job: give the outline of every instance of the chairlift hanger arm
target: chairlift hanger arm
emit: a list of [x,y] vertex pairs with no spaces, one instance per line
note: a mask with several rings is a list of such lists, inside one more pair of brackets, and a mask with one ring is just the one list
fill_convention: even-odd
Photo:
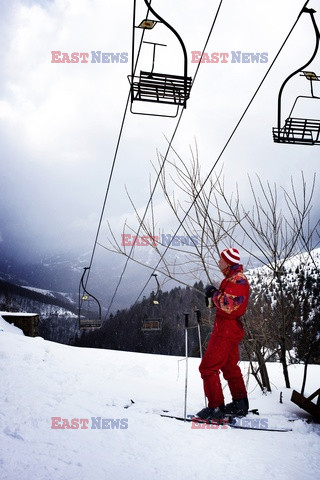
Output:
[[320,38],[320,35],[318,27],[314,17],[315,10],[306,7],[310,0],[308,0],[300,12],[298,18],[299,19],[303,13],[309,13],[311,18],[315,33],[316,37],[316,42],[314,51],[311,57],[305,65],[296,70],[287,77],[281,86],[278,96],[278,119],[277,121],[279,132],[281,127],[281,104],[282,94],[285,86],[290,79],[298,73],[306,69],[314,59],[318,51]]
[[143,43],[149,44],[153,45],[153,53],[152,66],[150,74],[152,74],[154,70],[155,58],[156,50],[156,46],[162,46],[166,47],[168,45],[158,43],[143,41]]
[[160,291],[160,284],[158,280],[157,275],[156,273],[152,273],[151,276],[154,276],[157,284],[157,291],[155,297],[158,298]]
[[187,78],[187,70],[188,66],[187,59],[187,53],[186,48],[182,39],[176,30],[165,20],[157,13],[151,5],[151,0],[150,1],[146,0],[144,0],[145,3],[148,8],[148,12],[150,10],[151,13],[162,23],[170,29],[177,38],[178,39],[183,51],[184,59],[184,76],[186,80]]
[[[85,267],[81,279],[80,283],[82,287],[84,292],[90,297],[92,298],[97,302],[99,310],[99,320],[101,320],[101,305],[98,299],[93,295],[88,292],[84,284],[84,279],[86,272],[90,270],[90,267]],[[80,312],[79,310],[79,314],[80,316]]]

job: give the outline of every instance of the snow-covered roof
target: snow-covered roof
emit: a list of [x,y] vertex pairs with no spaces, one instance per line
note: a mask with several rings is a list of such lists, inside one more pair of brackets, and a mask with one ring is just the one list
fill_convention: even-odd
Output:
[[14,317],[32,317],[40,315],[38,313],[34,313],[18,312],[12,312],[0,311],[0,316],[4,316],[9,317],[7,316]]

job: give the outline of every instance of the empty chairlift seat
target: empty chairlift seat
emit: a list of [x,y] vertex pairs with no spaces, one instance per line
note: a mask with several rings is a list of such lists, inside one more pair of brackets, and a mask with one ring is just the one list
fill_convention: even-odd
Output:
[[101,318],[93,319],[84,318],[80,318],[80,325],[79,325],[81,330],[85,330],[98,329],[101,327]]
[[176,105],[185,107],[186,102],[190,95],[191,85],[192,81],[191,77],[187,77],[176,75],[151,72],[141,71],[139,77],[133,77],[131,84],[132,98],[134,100],[160,103]]
[[143,320],[142,327],[142,331],[147,332],[149,332],[154,331],[152,332],[159,331],[157,332],[161,331],[162,325],[162,318],[147,318]]
[[313,119],[295,118],[290,117],[285,120],[284,126],[280,129],[275,127],[273,129],[273,136],[274,142],[279,143],[295,144],[314,145],[320,145],[320,120]]

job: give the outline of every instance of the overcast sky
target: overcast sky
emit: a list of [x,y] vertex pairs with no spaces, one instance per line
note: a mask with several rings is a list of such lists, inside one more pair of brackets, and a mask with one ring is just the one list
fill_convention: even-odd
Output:
[[[0,239],[3,254],[8,254],[7,245],[12,251],[40,261],[42,254],[73,250],[76,254],[90,251],[94,240],[129,88],[128,77],[131,69],[132,0],[0,0],[1,58],[0,97],[1,206]],[[181,155],[188,157],[189,147],[196,139],[204,176],[209,171],[293,24],[303,4],[304,0],[244,0],[240,2],[224,0],[218,19],[206,52],[230,53],[227,63],[202,63],[174,144]],[[319,168],[319,147],[277,145],[272,143],[272,126],[276,126],[278,90],[284,78],[310,58],[315,43],[315,39],[309,15],[304,14],[285,47],[221,160],[230,194],[237,181],[244,200],[248,189],[247,174],[256,174],[280,185],[289,185],[290,175],[297,179],[302,169],[309,180]],[[156,162],[156,151],[166,151],[165,135],[170,138],[177,120],[133,115],[128,111],[100,237],[101,243],[107,243],[107,219],[119,235],[124,219],[135,218],[125,191],[125,185],[142,212],[149,197],[149,177],[154,175],[151,162]],[[187,47],[189,75],[193,76],[197,65],[191,62],[192,52],[202,50],[219,2],[210,0],[185,1],[153,0],[153,7],[178,30]],[[155,71],[179,70],[181,63],[180,50],[170,32],[161,27],[158,38],[155,29],[150,34],[151,41],[165,42],[168,47],[159,47]],[[309,83],[304,78],[295,78],[284,94],[284,117],[288,114],[296,96],[309,93]],[[53,63],[52,51],[90,53],[89,63]],[[231,51],[267,53],[267,63],[230,63]],[[115,63],[91,63],[91,51],[122,53],[129,62]],[[164,231],[173,226],[159,191],[155,198],[159,213],[158,226]],[[315,17],[320,24],[320,0],[310,0],[309,6],[319,10]],[[320,73],[320,53],[308,69]],[[143,61],[151,63],[151,51],[145,46]],[[143,0],[138,0],[139,14],[145,10]],[[320,110],[315,100],[313,107],[313,118]],[[315,84],[315,94],[320,95],[319,85]]]

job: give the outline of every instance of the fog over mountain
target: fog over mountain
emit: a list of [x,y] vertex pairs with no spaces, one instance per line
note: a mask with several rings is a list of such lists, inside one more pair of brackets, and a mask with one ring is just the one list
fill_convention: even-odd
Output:
[[[128,76],[131,72],[132,1],[68,0],[13,0],[0,3],[1,58],[0,91],[0,168],[1,178],[0,201],[0,275],[7,279],[41,288],[76,292],[83,268],[88,265],[95,239],[129,90]],[[193,77],[199,67],[188,102],[174,139],[174,148],[187,162],[197,147],[203,178],[210,171],[297,18],[302,6],[300,0],[227,2],[223,4],[207,46],[203,64],[196,64],[196,53],[203,49],[219,4],[201,0],[185,8],[185,2],[164,0],[156,8],[175,27],[185,43],[188,59],[188,75]],[[310,58],[315,45],[315,36],[308,14],[303,14],[221,158],[216,169],[223,167],[227,196],[234,194],[238,185],[241,201],[250,204],[247,176],[258,174],[262,179],[286,188],[299,177],[303,168],[308,184],[319,167],[318,146],[273,144],[272,127],[276,124],[278,91],[284,79]],[[128,109],[98,240],[101,245],[110,246],[109,224],[119,242],[125,223],[136,230],[139,224],[128,193],[140,216],[144,213],[156,175],[158,155],[164,155],[177,124],[177,119],[134,115]],[[89,286],[107,305],[120,277],[126,258],[110,254],[99,246],[93,263]],[[179,47],[162,24],[149,33],[149,40],[166,44],[157,56],[155,66],[158,71],[170,72],[182,63]],[[130,263],[115,301],[116,308],[134,302],[151,272]],[[123,60],[106,63],[54,63],[52,54],[55,50],[70,55],[74,52],[102,52],[117,55]],[[157,187],[153,200],[156,228],[166,234],[176,231],[177,220],[166,204],[161,190]],[[289,85],[284,95],[283,116],[287,116],[297,95],[310,95],[309,81],[299,75]],[[170,186],[170,194],[185,207],[189,204],[184,194],[176,189],[173,182]],[[318,54],[308,68],[320,74],[320,63]],[[147,43],[143,58],[150,69],[152,53]],[[141,252],[141,256],[147,256],[150,267],[157,264],[151,252]],[[145,15],[145,3],[141,0],[137,19]],[[314,94],[319,97],[319,82],[314,82]],[[307,5],[317,10],[317,2],[313,0]],[[319,197],[320,186],[316,183],[315,198]],[[220,62],[210,62],[216,52]],[[175,156],[171,151],[168,158],[171,162]],[[320,12],[314,15],[318,25]],[[155,287],[149,285],[146,295]],[[187,274],[185,282],[191,281]]]

